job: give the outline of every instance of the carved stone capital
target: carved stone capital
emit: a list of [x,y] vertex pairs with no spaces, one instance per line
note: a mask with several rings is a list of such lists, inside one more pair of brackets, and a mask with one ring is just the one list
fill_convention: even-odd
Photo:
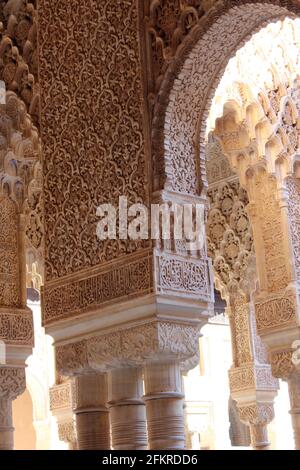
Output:
[[261,426],[269,424],[274,418],[274,409],[272,404],[268,403],[264,403],[262,404],[253,404],[242,406],[238,406],[239,415],[242,422],[249,425],[249,424],[257,426]]
[[288,381],[291,406],[291,413],[295,413],[300,414],[300,371],[293,374],[290,377]]
[[296,366],[293,360],[294,350],[283,350],[281,351],[271,352],[270,357],[271,364],[272,368],[272,372],[273,376],[281,379],[286,380],[296,371]]
[[111,368],[126,366],[139,366],[155,359],[173,360],[184,361],[192,357],[197,353],[199,346],[200,327],[196,325],[158,321],[154,321],[148,323],[92,337],[73,343],[56,347],[56,361],[58,371],[65,375],[72,375],[75,373],[81,373],[85,371],[96,371],[103,372]]
[[14,400],[25,391],[26,385],[25,372],[25,368],[9,367],[0,367],[0,398],[7,400]]

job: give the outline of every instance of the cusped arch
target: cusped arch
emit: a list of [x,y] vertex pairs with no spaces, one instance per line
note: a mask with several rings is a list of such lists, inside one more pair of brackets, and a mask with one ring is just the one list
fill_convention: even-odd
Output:
[[155,189],[163,189],[187,194],[198,195],[207,187],[206,174],[205,152],[206,138],[206,123],[214,94],[229,61],[244,44],[250,39],[253,34],[269,24],[288,17],[294,18],[300,13],[300,6],[295,2],[266,2],[262,3],[237,1],[233,2],[217,3],[193,30],[180,47],[174,60],[165,76],[160,92],[158,101],[155,108],[152,134],[154,159]]

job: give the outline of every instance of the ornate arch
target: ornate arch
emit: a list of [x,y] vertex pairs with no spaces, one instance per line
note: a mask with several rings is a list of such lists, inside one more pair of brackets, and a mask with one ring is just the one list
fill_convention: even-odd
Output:
[[154,189],[163,187],[168,190],[197,195],[206,187],[205,150],[205,144],[206,122],[213,96],[230,58],[234,56],[237,50],[243,46],[255,32],[268,24],[287,17],[294,17],[300,12],[299,2],[263,2],[265,3],[237,1],[238,2],[218,2],[200,20],[182,42],[169,66],[163,78],[154,111],[152,132],[154,167]]

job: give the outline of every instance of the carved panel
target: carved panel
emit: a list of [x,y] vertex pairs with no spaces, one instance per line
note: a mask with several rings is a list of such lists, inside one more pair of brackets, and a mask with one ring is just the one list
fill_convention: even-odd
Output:
[[0,196],[0,228],[1,226],[0,237],[0,305],[4,307],[20,307],[21,301],[20,295],[19,262],[18,232],[19,228],[18,221],[18,216],[16,204],[7,196]]
[[286,181],[286,185],[288,190],[288,210],[290,225],[290,230],[295,269],[298,281],[300,281],[300,245],[299,241],[300,233],[300,180],[293,177],[289,177]]
[[153,76],[156,83],[156,87],[158,87],[168,64],[175,54],[177,49],[185,38],[194,28],[207,11],[212,7],[216,0],[150,0],[149,5],[149,11],[145,11],[147,18],[147,31],[149,38],[150,48],[152,55],[151,59]]
[[[137,3],[130,0],[119,1],[77,0],[70,2],[53,2],[49,0],[40,0],[38,5],[40,26],[39,30],[41,91],[41,115],[44,167],[44,179],[46,244],[46,281],[67,275],[137,251],[141,248],[149,245],[148,241],[113,240],[101,242],[96,238],[96,207],[104,202],[118,206],[120,195],[127,196],[129,205],[142,202],[146,205],[149,201],[146,157],[144,150],[141,71],[139,52]],[[53,47],[53,37],[58,38]]]

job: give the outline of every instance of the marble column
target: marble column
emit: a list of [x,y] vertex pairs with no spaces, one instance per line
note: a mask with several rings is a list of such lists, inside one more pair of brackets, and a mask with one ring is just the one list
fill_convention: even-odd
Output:
[[144,399],[146,403],[148,434],[149,446],[150,450],[180,450],[185,448],[184,398],[182,390],[181,370],[179,364],[175,362],[153,362],[148,364],[144,368],[145,394]]
[[107,407],[107,377],[103,374],[89,374],[76,377],[75,382],[75,410],[78,446],[78,450],[106,450],[110,449],[110,434],[109,411]]
[[112,439],[112,446],[114,450],[147,450],[147,436],[145,403],[142,398],[143,394],[143,383],[141,370],[134,368],[125,368],[110,371],[108,377],[109,402]]

